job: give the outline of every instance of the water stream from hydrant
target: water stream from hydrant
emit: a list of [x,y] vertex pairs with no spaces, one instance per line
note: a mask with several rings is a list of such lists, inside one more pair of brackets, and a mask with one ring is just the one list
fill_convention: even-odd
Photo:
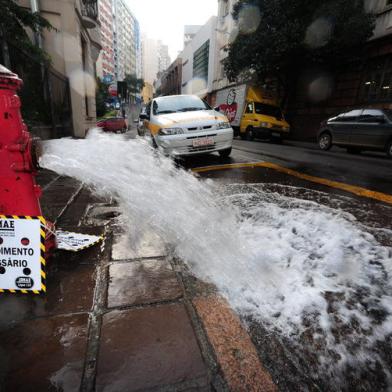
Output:
[[386,381],[391,375],[384,357],[374,349],[378,341],[383,342],[392,332],[392,289],[390,280],[392,260],[392,249],[383,245],[349,213],[339,209],[300,199],[269,190],[263,185],[232,185],[222,188],[210,180],[201,180],[186,170],[176,167],[172,160],[159,154],[143,139],[129,140],[120,135],[109,135],[93,130],[85,140],[62,139],[45,142],[40,163],[42,167],[73,177],[87,184],[99,195],[114,197],[118,202],[123,215],[129,223],[128,232],[135,244],[145,230],[153,231],[174,248],[176,255],[184,261],[196,277],[214,284],[241,316],[248,316],[287,339],[300,349],[306,336],[311,336],[309,342],[312,351],[318,351],[319,371],[340,385],[339,377],[347,366],[372,369],[380,362]]

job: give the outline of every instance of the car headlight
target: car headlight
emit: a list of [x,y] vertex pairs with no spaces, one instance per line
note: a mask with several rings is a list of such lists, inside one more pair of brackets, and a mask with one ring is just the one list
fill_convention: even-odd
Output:
[[231,128],[231,126],[229,122],[219,122],[216,127],[216,129],[226,129]]
[[183,134],[184,132],[182,128],[164,128],[160,129],[158,134],[161,136],[172,135]]

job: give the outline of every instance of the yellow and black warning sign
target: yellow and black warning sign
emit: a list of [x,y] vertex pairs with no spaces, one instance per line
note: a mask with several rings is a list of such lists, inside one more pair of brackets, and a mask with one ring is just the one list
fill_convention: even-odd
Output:
[[18,216],[0,215],[0,293],[10,292],[15,293],[17,292],[38,294],[42,292],[46,292],[46,280],[45,241],[45,227],[46,223],[44,218],[40,216]]
[[95,245],[104,240],[103,236],[90,235],[86,234],[70,232],[61,230],[57,230],[56,233],[57,248],[63,250],[74,252],[82,251]]

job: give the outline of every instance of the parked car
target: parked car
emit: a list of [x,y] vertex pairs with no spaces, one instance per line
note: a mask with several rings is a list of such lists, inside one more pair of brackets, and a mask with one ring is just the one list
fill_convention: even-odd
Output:
[[112,117],[110,118],[104,119],[98,122],[97,125],[98,127],[102,128],[104,132],[122,133],[126,132],[127,128],[127,126],[125,118],[121,117]]
[[153,145],[160,148],[165,154],[173,156],[182,156],[218,152],[221,157],[228,158],[231,152],[233,139],[233,130],[226,116],[223,114],[213,110],[210,106],[198,97],[193,95],[176,95],[154,98],[146,107],[146,113],[139,116],[144,120],[144,126],[147,133],[151,135],[152,139]]
[[392,110],[384,109],[372,109],[362,108],[343,113],[329,119],[322,123],[318,135],[318,141],[320,149],[324,150],[328,150],[334,145],[342,146],[347,148],[348,152],[354,153],[358,153],[364,150],[372,150],[385,151],[388,157],[392,158]]

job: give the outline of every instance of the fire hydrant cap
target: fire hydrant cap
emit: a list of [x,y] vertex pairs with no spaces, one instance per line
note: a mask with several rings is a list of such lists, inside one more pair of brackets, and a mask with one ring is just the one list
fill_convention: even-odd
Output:
[[0,88],[5,89],[10,89],[14,90],[19,89],[22,85],[22,81],[18,76],[18,75],[12,72],[4,66],[0,64]]

